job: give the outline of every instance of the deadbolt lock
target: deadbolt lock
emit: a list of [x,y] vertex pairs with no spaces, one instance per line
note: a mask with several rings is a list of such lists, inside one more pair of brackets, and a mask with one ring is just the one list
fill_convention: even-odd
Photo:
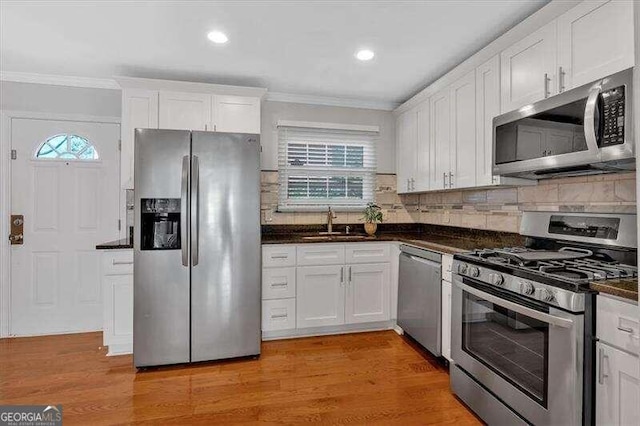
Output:
[[19,245],[23,244],[24,240],[23,228],[24,226],[24,219],[23,215],[11,215],[11,223],[9,239],[11,245]]

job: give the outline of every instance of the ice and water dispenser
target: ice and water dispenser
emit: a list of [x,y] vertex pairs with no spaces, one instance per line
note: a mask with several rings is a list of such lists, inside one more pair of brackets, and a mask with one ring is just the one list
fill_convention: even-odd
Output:
[[178,250],[182,248],[180,242],[181,228],[180,219],[181,199],[177,198],[149,198],[141,200],[141,250]]

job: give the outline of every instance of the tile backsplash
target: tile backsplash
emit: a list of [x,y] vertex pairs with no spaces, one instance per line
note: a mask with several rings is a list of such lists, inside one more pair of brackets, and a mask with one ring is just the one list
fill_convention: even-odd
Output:
[[[522,212],[528,210],[578,212],[609,212],[636,213],[636,172],[624,173],[542,180],[537,186],[460,190],[404,195],[396,194],[396,176],[392,174],[377,174],[376,201],[383,209],[384,221],[388,223],[424,223],[513,232],[518,232]],[[326,224],[326,213],[277,213],[278,181],[278,172],[266,171],[262,173],[261,224]],[[362,223],[362,214],[357,212],[344,213],[338,212],[334,223]]]

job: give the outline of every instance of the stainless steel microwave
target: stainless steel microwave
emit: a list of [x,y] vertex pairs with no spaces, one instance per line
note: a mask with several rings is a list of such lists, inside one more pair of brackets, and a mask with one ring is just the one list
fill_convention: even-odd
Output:
[[633,140],[632,83],[634,69],[628,69],[613,75],[495,117],[493,121],[493,175],[515,176],[533,179],[601,173],[626,170],[635,170],[635,152]]

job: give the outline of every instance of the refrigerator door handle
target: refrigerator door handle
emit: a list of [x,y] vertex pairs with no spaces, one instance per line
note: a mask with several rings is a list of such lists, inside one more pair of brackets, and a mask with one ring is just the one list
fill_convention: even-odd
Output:
[[182,162],[181,185],[181,207],[180,211],[181,231],[180,241],[182,258],[182,265],[189,267],[188,248],[188,212],[189,170],[189,156],[183,156]]
[[192,157],[191,172],[191,244],[192,266],[198,265],[199,261],[199,250],[198,252],[199,244],[199,160],[197,156],[193,155]]

